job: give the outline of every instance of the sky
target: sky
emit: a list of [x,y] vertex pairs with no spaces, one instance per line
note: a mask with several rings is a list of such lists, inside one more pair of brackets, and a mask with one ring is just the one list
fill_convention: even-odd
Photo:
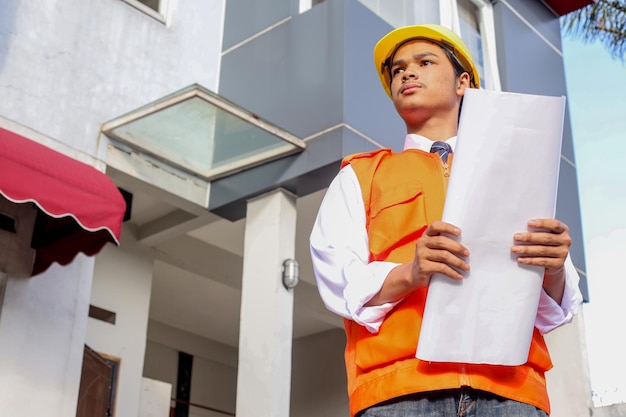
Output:
[[626,259],[626,64],[611,57],[610,53],[600,42],[588,43],[563,33],[563,54],[566,75],[567,93],[573,133],[574,149],[577,169],[590,302],[584,305],[583,311],[594,405],[599,406],[626,402],[626,341],[623,334],[626,324],[626,267],[622,264]]

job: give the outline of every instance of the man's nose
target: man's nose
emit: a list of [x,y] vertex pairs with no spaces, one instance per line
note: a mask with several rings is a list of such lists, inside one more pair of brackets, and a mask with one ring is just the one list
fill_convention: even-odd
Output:
[[405,81],[409,79],[416,78],[417,78],[417,76],[416,72],[412,70],[407,68],[403,73],[403,75],[402,79]]

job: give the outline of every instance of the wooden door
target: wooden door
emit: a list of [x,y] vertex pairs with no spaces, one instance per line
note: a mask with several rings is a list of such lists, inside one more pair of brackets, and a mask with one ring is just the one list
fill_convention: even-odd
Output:
[[82,370],[79,393],[78,403],[76,417],[110,417],[112,412],[109,408],[112,378],[112,366],[102,357],[96,352],[85,345]]

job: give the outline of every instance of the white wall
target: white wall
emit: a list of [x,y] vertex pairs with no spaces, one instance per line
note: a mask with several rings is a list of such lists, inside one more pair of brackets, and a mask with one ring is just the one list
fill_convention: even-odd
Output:
[[[190,84],[198,83],[212,90],[217,89],[225,0],[172,0],[170,25],[166,26],[120,0],[58,0],[36,1],[2,0],[0,7],[0,117],[20,124],[85,154],[104,160],[106,139],[99,137],[100,126],[105,122]],[[66,268],[54,267],[44,275],[27,280],[9,279],[0,324],[0,409],[3,415],[68,417],[75,414],[94,260],[82,257]],[[116,326],[90,319],[86,342],[95,350],[122,358],[117,404],[119,416],[137,416],[150,292],[152,259],[134,246],[127,230],[122,233],[122,248],[107,247],[98,257],[92,303],[118,313]]]
[[123,234],[124,238],[120,247],[108,246],[99,254],[95,264],[91,304],[116,313],[116,322],[113,324],[90,318],[88,322],[85,343],[97,352],[120,358],[119,375],[116,402],[116,416],[137,416],[139,411],[139,403],[142,384],[143,368],[152,279],[153,254],[151,250],[139,245],[133,241],[131,231],[124,227]]
[[584,304],[579,310],[572,323],[561,327],[551,332],[545,336],[554,366],[546,375],[552,410],[551,417],[589,417],[591,413],[592,403],[590,378],[584,325]]
[[593,409],[593,417],[626,417],[626,403],[619,403],[608,406],[599,407]]
[[[191,402],[209,406],[209,407],[233,413],[235,409],[237,380],[237,369],[200,356],[194,356],[191,386]],[[211,411],[198,408],[190,408],[190,417],[220,417],[225,415],[220,413],[215,413]]]
[[[197,403],[223,410],[233,412],[235,408],[237,352],[235,348],[218,344],[187,332],[182,331],[151,320],[149,327],[145,361],[144,376],[171,383],[174,397],[176,390],[178,352],[182,351],[194,356],[192,375],[191,402]],[[341,329],[337,329],[294,340],[293,351],[291,398],[291,416],[295,417],[348,416],[348,402],[343,354],[345,346],[345,332]],[[223,415],[191,407],[190,412],[191,417],[223,417]]]
[[291,401],[291,417],[349,416],[349,411],[346,374],[344,360],[344,352],[346,341],[345,332],[341,329],[336,329],[297,339],[293,343],[293,355]]
[[190,84],[199,83],[214,91],[217,87],[225,0],[171,0],[171,23],[168,27],[120,0],[57,0],[35,1],[3,0],[0,4],[0,96],[0,115],[13,120],[92,155],[104,152],[104,147],[97,142],[101,124]]
[[0,408],[2,416],[21,417],[43,416],[52,417],[66,417],[75,415],[77,403],[90,292],[94,260],[79,254],[73,263],[64,267],[54,264],[44,273],[31,278],[18,278],[8,277],[0,321]]
[[170,403],[172,387],[171,384],[147,378],[142,378],[142,389],[140,403],[140,408],[138,417],[170,417]]
[[172,385],[172,398],[176,396],[177,384],[178,360],[178,350],[149,340],[146,343],[146,348],[144,360],[144,365],[143,376],[153,379],[166,382]]
[[[184,352],[193,356],[193,361],[190,402],[229,412],[234,412],[236,398],[237,350],[232,347],[216,343],[191,333],[180,330],[152,320],[149,324],[145,359],[144,376],[172,384],[172,396],[175,397],[178,362],[178,352]],[[224,415],[192,407],[190,411],[190,417],[219,417]]]

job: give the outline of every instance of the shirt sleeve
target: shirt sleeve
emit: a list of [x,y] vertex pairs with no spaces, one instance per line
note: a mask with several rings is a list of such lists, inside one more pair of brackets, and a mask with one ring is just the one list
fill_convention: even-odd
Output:
[[310,250],[318,288],[322,299],[329,310],[343,317],[354,321],[364,326],[373,334],[378,331],[386,315],[398,302],[366,307],[365,305],[381,288],[389,272],[399,264],[388,262],[369,262],[369,249],[363,198],[358,180],[351,166],[347,165],[338,174],[330,185],[321,204],[310,238]]
[[571,260],[569,254],[564,264],[566,277],[564,292],[561,304],[560,305],[543,290],[541,294],[538,309],[535,325],[541,334],[545,334],[564,324],[571,322],[578,311],[579,306],[582,302],[582,295],[579,289],[579,276]]

